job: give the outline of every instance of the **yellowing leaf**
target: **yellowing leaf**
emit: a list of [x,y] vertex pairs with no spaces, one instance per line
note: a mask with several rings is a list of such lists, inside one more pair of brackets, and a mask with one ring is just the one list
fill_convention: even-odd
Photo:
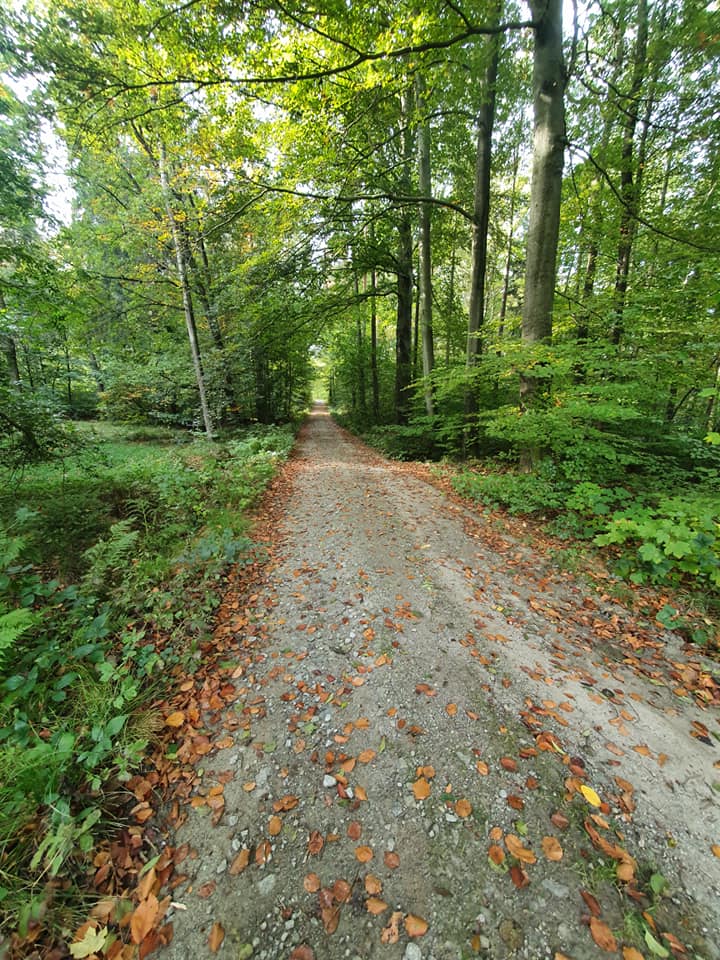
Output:
[[459,799],[455,805],[455,811],[459,817],[464,818],[468,817],[472,812],[472,804],[466,799]]
[[637,948],[629,946],[623,946],[623,960],[645,960],[644,956]]
[[600,806],[602,802],[596,791],[592,788],[584,784],[579,787],[581,793],[588,803],[596,807]]
[[98,930],[89,927],[86,931],[84,937],[79,941],[70,944],[68,948],[71,955],[78,960],[82,960],[94,953],[100,952],[104,947],[106,943],[108,934],[108,927],[103,927]]
[[185,721],[185,714],[181,711],[177,711],[172,713],[167,717],[165,722],[168,726],[176,728],[182,726]]
[[372,896],[379,895],[382,891],[382,881],[372,874],[368,874],[365,878],[364,885],[367,893]]
[[720,858],[720,844],[715,844],[711,846],[711,850],[714,856],[718,858]]
[[384,901],[374,896],[367,898],[366,905],[367,911],[373,915],[376,916],[384,912],[388,908],[388,904]]
[[159,911],[159,903],[156,897],[151,893],[146,900],[141,901],[133,913],[130,922],[131,935],[132,941],[136,944],[140,944],[154,927]]
[[230,865],[229,872],[231,876],[237,876],[248,866],[250,857],[250,849],[244,848],[239,852]]
[[358,846],[355,850],[355,855],[357,860],[362,863],[369,862],[373,858],[374,854],[372,848],[365,846]]
[[525,863],[532,864],[536,863],[536,856],[532,851],[524,847],[522,843],[518,837],[512,834],[508,834],[505,838],[505,845],[512,856]]
[[282,828],[282,822],[281,818],[276,815],[270,817],[268,828],[269,836],[277,836],[281,832]]

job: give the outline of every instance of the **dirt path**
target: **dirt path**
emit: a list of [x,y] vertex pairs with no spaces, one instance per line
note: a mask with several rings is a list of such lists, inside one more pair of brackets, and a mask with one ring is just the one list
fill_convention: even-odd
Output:
[[[224,933],[217,955],[232,958],[365,958],[459,960],[466,957],[573,958],[624,956],[665,956],[661,934],[667,932],[686,948],[677,957],[720,958],[720,861],[710,848],[720,842],[718,744],[715,682],[695,654],[689,663],[680,643],[542,564],[525,545],[508,542],[402,465],[390,464],[347,437],[319,407],[303,431],[290,479],[275,557],[251,597],[229,598],[218,634],[229,649],[221,666],[234,685],[209,704],[191,689],[179,707],[209,706],[181,742],[180,758],[195,761],[186,803],[175,808],[175,819],[188,817],[172,842],[190,855],[178,867],[188,878],[173,890],[174,939],[162,955],[167,960],[209,957]],[[687,670],[693,673],[687,694],[678,696]],[[192,749],[209,737],[217,752]]]

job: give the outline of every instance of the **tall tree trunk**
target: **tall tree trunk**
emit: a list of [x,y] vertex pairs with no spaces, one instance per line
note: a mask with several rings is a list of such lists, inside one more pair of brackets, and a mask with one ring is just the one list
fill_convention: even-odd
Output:
[[[2,350],[5,356],[9,381],[11,386],[19,387],[21,384],[21,380],[18,362],[16,344],[14,339],[11,334],[7,332],[3,332],[0,336],[2,343]],[[0,311],[6,312],[7,307],[3,291],[0,289]]]
[[[408,207],[399,209],[397,268],[396,360],[395,394],[396,420],[400,425],[408,422],[411,394],[412,364],[413,275],[413,257],[412,226]],[[402,170],[400,189],[406,195],[410,192],[412,152],[411,107],[411,92],[408,88],[401,94],[401,109],[400,113]]]
[[361,415],[365,422],[367,413],[366,371],[365,364],[365,325],[363,312],[364,308],[360,301],[360,292],[359,279],[356,270],[355,275],[356,311],[356,340],[357,362],[358,404]]
[[[482,334],[485,311],[485,300],[492,155],[492,139],[495,115],[497,74],[499,57],[499,41],[495,35],[488,39],[488,57],[482,80],[480,105],[477,114],[477,139],[471,249],[471,267],[466,364],[469,374],[477,365],[482,352]],[[469,428],[478,410],[477,394],[473,383],[469,382],[465,392],[464,406]]]
[[188,337],[204,426],[208,438],[213,439],[213,426],[206,395],[205,381],[193,309],[192,298],[183,251],[181,234],[173,211],[171,199],[172,195],[168,178],[164,144],[161,140],[159,150],[159,172],[164,205],[173,241],[178,276],[181,288],[184,312]]
[[380,421],[380,400],[377,347],[377,276],[375,266],[370,273],[371,305],[370,356],[372,399],[373,419],[376,424]]
[[[422,342],[422,358],[425,408],[428,416],[434,416],[434,401],[431,377],[434,367],[434,349],[432,319],[432,270],[431,247],[431,206],[429,202],[420,202],[419,207],[419,269],[418,274],[420,327]],[[418,113],[420,117],[417,136],[418,166],[418,185],[420,197],[430,197],[432,188],[431,179],[430,128],[425,97],[426,90],[424,77],[418,72],[415,79],[416,102]]]
[[502,340],[504,334],[510,286],[510,280],[512,269],[512,250],[515,237],[515,214],[517,182],[519,172],[520,152],[518,143],[515,149],[513,160],[513,177],[511,193],[509,217],[509,230],[503,279],[503,284],[500,309],[498,321],[498,340]]
[[[530,343],[547,341],[551,338],[563,164],[564,160],[564,98],[565,76],[562,48],[562,0],[534,0],[530,4],[533,16],[537,21],[535,36],[533,74],[534,116],[533,161],[528,232],[522,332],[524,342]],[[529,399],[532,393],[532,379],[523,392],[524,398]]]
[[647,68],[648,18],[647,0],[638,0],[636,35],[633,57],[633,68],[630,89],[627,95],[621,157],[620,193],[623,204],[621,214],[615,278],[614,305],[614,317],[611,338],[616,346],[620,343],[624,330],[624,314],[633,243],[636,231],[637,215],[639,208],[639,185],[636,181],[633,159],[636,129],[639,118],[640,95]]
[[[562,0],[531,0],[530,5],[533,18],[536,22],[533,65],[534,116],[533,161],[526,261],[525,290],[522,318],[522,339],[527,344],[550,341],[552,333],[552,315],[554,298],[564,152],[564,94],[566,77],[562,46]],[[521,375],[520,390],[521,405],[526,408],[538,401],[540,378],[527,371]],[[525,467],[531,467],[541,454],[538,447],[523,450],[522,460]]]

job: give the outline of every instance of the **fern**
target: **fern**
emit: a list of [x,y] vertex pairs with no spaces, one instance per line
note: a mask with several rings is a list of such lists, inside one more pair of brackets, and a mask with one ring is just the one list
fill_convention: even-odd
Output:
[[82,584],[100,592],[107,587],[109,582],[118,578],[111,575],[124,571],[136,551],[139,531],[132,529],[132,520],[125,519],[112,525],[106,538],[100,540],[83,553],[83,557],[87,565],[87,570]]

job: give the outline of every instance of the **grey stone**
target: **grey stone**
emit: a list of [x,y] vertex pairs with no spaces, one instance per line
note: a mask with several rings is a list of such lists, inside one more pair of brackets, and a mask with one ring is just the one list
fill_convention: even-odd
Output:
[[269,874],[257,882],[257,891],[262,896],[267,896],[272,892],[277,882],[277,874]]
[[407,944],[403,956],[403,960],[422,960],[422,953],[417,944],[411,942]]

